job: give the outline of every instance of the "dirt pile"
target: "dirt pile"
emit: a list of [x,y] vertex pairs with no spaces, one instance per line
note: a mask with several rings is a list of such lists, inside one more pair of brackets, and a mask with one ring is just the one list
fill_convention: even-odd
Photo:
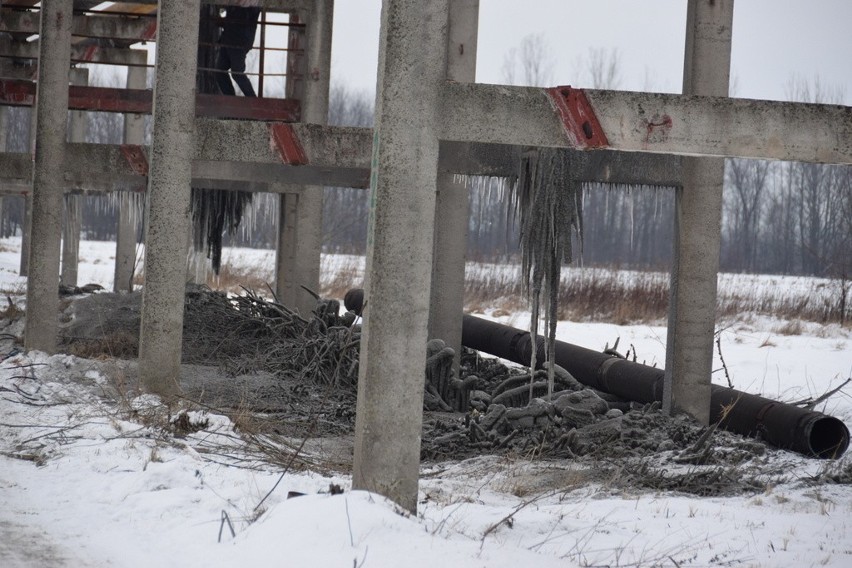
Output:
[[[435,339],[428,344],[424,399],[424,420],[421,453],[425,461],[458,460],[482,454],[503,454],[531,458],[570,459],[597,469],[618,468],[620,480],[631,479],[652,487],[687,488],[718,494],[722,487],[750,488],[755,484],[738,474],[735,484],[723,472],[760,458],[768,449],[761,443],[712,428],[702,428],[688,418],[664,416],[657,404],[640,405],[585,387],[557,366],[553,396],[547,397],[547,374],[509,366],[465,348],[458,378],[452,374],[453,351]],[[257,397],[240,395],[240,409],[258,414],[275,412],[266,423],[272,432],[285,434],[290,438],[351,434],[354,427],[360,329],[353,314],[338,315],[337,301],[322,301],[308,318],[249,292],[236,298],[195,286],[188,288],[185,307],[183,361],[198,374],[199,365],[217,366],[219,375],[238,377],[264,375],[277,386],[263,389]],[[135,348],[140,309],[140,294],[98,294],[74,301],[66,312],[68,321],[62,330],[64,344],[70,353],[84,345],[90,357],[110,337],[129,336]],[[665,467],[694,468],[684,481],[661,474]]]

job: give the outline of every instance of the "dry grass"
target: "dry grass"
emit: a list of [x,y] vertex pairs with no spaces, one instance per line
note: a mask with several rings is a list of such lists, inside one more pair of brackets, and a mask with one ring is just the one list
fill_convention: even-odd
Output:
[[[579,269],[573,268],[564,271],[560,289],[558,318],[563,320],[611,322],[620,325],[664,322],[667,316],[670,282],[667,273],[590,268]],[[734,289],[720,285],[716,312],[717,318],[741,319],[756,316],[772,316],[790,322],[777,332],[786,335],[797,335],[803,332],[803,322],[833,323],[842,322],[842,310],[846,311],[845,326],[849,325],[849,309],[843,307],[840,301],[824,293],[825,283],[814,282],[810,291],[785,291],[783,286],[760,286],[752,284]],[[466,272],[465,289],[465,309],[472,313],[482,313],[488,310],[495,315],[507,314],[530,309],[519,282],[517,267],[470,263]],[[240,293],[243,287],[264,294],[274,285],[274,264],[267,260],[244,266],[226,259],[218,277],[209,274],[206,284],[212,289]],[[322,267],[320,296],[341,299],[349,289],[363,286],[363,260],[351,259],[330,261],[328,256]],[[142,284],[142,274],[137,274],[133,283]]]
[[7,306],[0,311],[0,319],[5,320],[11,321],[15,321],[24,315],[25,311],[17,306],[11,297],[7,295]]
[[331,298],[343,298],[347,291],[353,288],[359,288],[363,287],[363,271],[360,266],[353,263],[346,263],[337,267],[333,270],[324,270],[321,285],[320,296]]
[[267,285],[274,287],[274,280],[273,267],[264,265],[259,262],[246,267],[237,267],[229,263],[221,265],[219,276],[209,272],[205,284],[212,289],[225,291],[231,293],[240,293],[243,288],[259,291],[268,290]]
[[138,351],[138,337],[132,333],[120,331],[103,338],[86,340],[78,339],[65,347],[67,353],[78,357],[91,359],[114,358],[128,359],[137,357]]
[[[560,288],[558,318],[576,321],[602,321],[623,325],[639,323],[661,323],[667,316],[670,284],[668,274],[656,272],[623,271],[603,269],[572,269],[564,272]],[[721,288],[718,296],[716,314],[718,318],[747,318],[755,315],[770,316],[790,321],[778,332],[787,335],[797,335],[803,332],[803,322],[840,323],[845,309],[847,327],[849,319],[849,311],[840,301],[823,292],[824,283],[815,281],[809,290],[785,291],[783,286],[761,286],[752,283],[745,288],[731,289]],[[529,309],[520,284],[516,279],[517,271],[508,267],[478,265],[467,270],[465,294],[466,309],[475,313],[489,309],[504,313]]]
[[776,332],[782,335],[792,336],[795,335],[801,335],[803,331],[803,326],[801,320],[790,320],[777,328]]

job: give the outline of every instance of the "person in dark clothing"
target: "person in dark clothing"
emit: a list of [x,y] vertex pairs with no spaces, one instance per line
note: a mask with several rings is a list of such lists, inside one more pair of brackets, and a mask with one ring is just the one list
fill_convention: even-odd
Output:
[[250,81],[245,74],[245,61],[247,53],[252,49],[254,41],[261,8],[228,6],[218,43],[218,53],[216,67],[220,72],[216,74],[216,80],[222,94],[234,96],[236,94],[231,81],[231,76],[244,95],[254,97],[256,94]]

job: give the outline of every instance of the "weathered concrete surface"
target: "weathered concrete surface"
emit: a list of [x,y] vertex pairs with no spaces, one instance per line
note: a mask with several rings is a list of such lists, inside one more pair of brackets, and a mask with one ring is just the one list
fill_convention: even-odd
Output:
[[423,392],[433,248],[433,231],[438,153],[438,122],[440,87],[446,76],[448,1],[387,0],[383,1],[374,142],[366,284],[366,304],[359,372],[353,487],[379,492],[411,511],[416,510]]
[[[32,220],[32,184],[30,183],[23,188],[28,193],[24,196],[23,211],[21,222],[22,240],[22,244],[19,267],[19,276],[28,276],[29,270],[30,244]],[[28,157],[28,160],[32,166],[32,159]]]
[[[297,194],[285,194],[280,198],[279,233],[279,252],[276,256],[276,291],[280,301],[305,315],[315,307],[315,298],[307,289],[318,293],[319,289],[322,229],[323,191],[322,186],[307,186]],[[321,125],[327,125],[330,78],[334,0],[313,0],[309,10],[301,10],[298,15],[305,24],[305,29],[291,28],[291,39],[304,48],[304,55],[292,63],[303,73],[303,80],[296,82],[288,81],[288,89],[293,88],[293,95],[301,100],[302,122]]]
[[56,347],[58,324],[58,284],[60,269],[60,249],[63,197],[62,180],[67,124],[67,86],[69,82],[72,0],[58,0],[44,5],[41,12],[40,38],[41,56],[38,72],[35,148],[33,178],[32,220],[30,233],[27,296],[27,318],[24,339],[25,348],[53,353]]
[[[441,339],[454,351],[453,368],[457,377],[460,362],[464,295],[464,278],[469,218],[469,198],[466,183],[452,174],[443,172],[438,175],[434,236],[434,254],[428,337]],[[479,0],[456,0],[449,5],[447,68],[447,80],[462,82],[475,82],[479,11]],[[442,158],[447,153],[441,152]]]
[[[80,235],[82,220],[82,204],[78,195],[66,194],[64,198],[64,208],[65,212],[62,235],[62,252],[60,281],[63,286],[77,286]],[[84,113],[80,111],[70,111],[68,142],[84,142],[86,122]],[[76,68],[71,70],[71,83],[75,85],[88,85],[88,69]]]
[[[117,292],[122,291],[132,291],[132,282],[135,266],[138,225],[141,219],[137,213],[137,198],[127,193],[122,193],[119,199],[115,263],[113,290]],[[125,114],[123,140],[125,144],[143,145],[144,140],[144,117],[140,114]],[[130,89],[146,88],[146,69],[141,67],[129,67],[125,86]]]
[[140,340],[140,375],[145,388],[166,398],[175,397],[179,392],[179,383],[185,282],[184,278],[190,208],[191,161],[194,147],[195,82],[200,0],[169,2],[161,0],[159,4],[159,24],[157,39],[156,81],[154,91],[154,119],[147,205],[146,255]]
[[[85,37],[104,38],[123,40],[131,40],[154,39],[148,35],[156,29],[154,18],[121,18],[113,16],[87,15],[74,15],[72,27],[72,34]],[[0,8],[0,32],[10,32],[34,34],[38,33],[38,12],[13,10]]]
[[[294,124],[294,128],[311,163],[301,166],[286,165],[269,146],[268,127],[264,124],[245,121],[199,119],[196,123],[196,157],[193,161],[193,185],[214,188],[283,193],[302,193],[306,186],[369,187],[371,129]],[[566,149],[572,153],[578,180],[594,182],[646,185],[680,186],[681,157],[657,154],[604,151],[588,152]],[[115,191],[144,191],[147,181],[145,176],[134,171],[118,145],[94,144],[67,144],[66,149],[65,179],[68,190],[89,193]],[[496,143],[471,143],[449,141],[440,143],[440,171],[467,175],[508,176],[515,175],[523,147]],[[23,193],[29,191],[32,178],[32,159],[27,153],[0,153],[0,193]],[[239,138],[241,144],[226,143]]]
[[[737,99],[715,96],[680,95],[615,91],[585,90],[613,150],[719,157],[737,157],[805,161],[819,163],[852,164],[852,107],[832,105]],[[443,86],[441,134],[443,140],[486,142],[501,141],[508,144],[539,146],[571,147],[572,143],[564,133],[544,91],[538,88],[472,84],[448,83]]]
[[60,283],[65,286],[76,286],[78,278],[79,244],[82,221],[82,205],[80,196],[73,194],[64,194],[64,221],[62,229],[62,250]]
[[[711,380],[718,268],[719,264],[724,160],[716,158],[685,158],[683,164],[684,186],[676,191],[675,237],[671,285],[663,403],[665,412],[686,411],[702,424],[710,423]],[[690,0],[688,7],[683,93],[724,97],[728,95],[733,12],[733,0]],[[756,133],[774,132],[750,122]],[[711,133],[698,130],[705,137]]]
[[[371,129],[294,124],[294,128],[311,163],[301,166],[286,165],[269,146],[268,127],[260,123],[198,119],[196,134],[196,157],[192,165],[193,186],[281,193],[299,193],[306,191],[305,186],[369,188]],[[571,153],[578,181],[622,184],[680,186],[681,157],[657,154],[604,151],[587,152],[567,149]],[[68,190],[87,193],[117,191],[145,191],[146,177],[134,171],[118,145],[94,144],[68,144],[66,150],[65,181]],[[440,171],[468,175],[505,176],[515,175],[523,147],[496,143],[471,143],[449,141],[440,143]],[[0,153],[0,193],[22,193],[29,191],[32,175],[32,159],[27,153]],[[238,137],[240,144],[226,143],[230,136]]]

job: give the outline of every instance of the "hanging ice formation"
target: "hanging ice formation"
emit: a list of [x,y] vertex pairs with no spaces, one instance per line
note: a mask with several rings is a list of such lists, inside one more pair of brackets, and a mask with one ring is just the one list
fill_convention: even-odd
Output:
[[252,193],[248,192],[207,189],[192,187],[192,199],[193,241],[195,250],[200,251],[206,248],[207,256],[210,260],[215,274],[219,274],[221,264],[222,242],[223,233],[227,230],[230,235],[235,234],[241,222],[244,210],[252,202]]
[[[561,266],[573,260],[572,232],[576,231],[578,242],[582,248],[582,197],[581,184],[573,179],[570,170],[570,154],[565,150],[550,148],[535,148],[522,153],[516,180],[512,185],[509,210],[519,224],[519,234],[522,259],[522,284],[531,306],[530,334],[535,340],[533,344],[538,345],[538,326],[540,315],[544,311],[544,326],[546,331],[545,356],[548,362],[548,394],[553,392],[554,373],[553,352],[554,353]],[[532,349],[531,375],[536,367],[536,349]],[[547,303],[542,310],[542,297]],[[533,393],[530,382],[530,401]]]

